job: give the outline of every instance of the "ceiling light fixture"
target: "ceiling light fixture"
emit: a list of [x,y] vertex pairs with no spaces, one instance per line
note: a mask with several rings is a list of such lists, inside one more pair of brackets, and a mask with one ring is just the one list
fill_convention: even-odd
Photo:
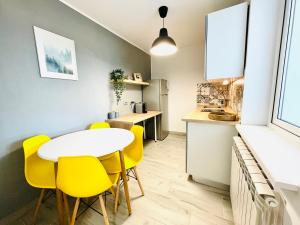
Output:
[[166,28],[164,26],[164,19],[167,15],[168,11],[168,7],[164,6],[161,6],[159,9],[159,14],[160,16],[163,20],[163,28],[160,29],[159,37],[154,40],[151,50],[150,49],[151,54],[159,56],[167,56],[173,54],[177,52],[177,49],[175,41],[170,37],[168,36],[168,32]]

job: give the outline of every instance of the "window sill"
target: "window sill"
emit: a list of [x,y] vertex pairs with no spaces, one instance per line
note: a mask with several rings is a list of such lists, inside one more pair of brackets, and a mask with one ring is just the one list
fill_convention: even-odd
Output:
[[237,130],[260,165],[275,189],[281,194],[285,201],[285,209],[290,221],[294,224],[298,224],[300,220],[300,178],[299,174],[300,168],[300,147],[297,142],[300,140],[295,140],[293,135],[289,135],[275,127],[260,126],[240,125],[236,125]]
[[300,168],[300,147],[292,142],[292,141],[285,137],[274,129],[264,126],[236,125],[236,128],[266,174],[272,183],[275,187],[280,188],[291,191],[295,191],[299,192],[300,188],[300,178],[299,174]]

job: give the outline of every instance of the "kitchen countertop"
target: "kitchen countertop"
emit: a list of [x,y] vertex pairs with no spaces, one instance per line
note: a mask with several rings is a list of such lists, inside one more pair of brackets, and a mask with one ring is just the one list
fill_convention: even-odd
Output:
[[[222,124],[231,125],[235,125],[240,123],[240,120],[236,121],[223,121],[213,120],[209,118],[208,117],[209,112],[202,112],[200,111],[204,108],[202,106],[198,106],[198,107],[188,114],[181,119],[186,122],[191,122],[208,123]],[[226,107],[225,109],[224,107],[225,112],[232,112],[232,110],[231,109]]]

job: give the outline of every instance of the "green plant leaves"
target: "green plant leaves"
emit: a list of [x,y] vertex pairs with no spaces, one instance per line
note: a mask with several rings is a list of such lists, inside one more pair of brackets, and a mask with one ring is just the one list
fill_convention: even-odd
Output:
[[120,101],[124,90],[125,90],[125,86],[124,79],[125,79],[124,72],[122,69],[114,69],[110,74],[110,79],[111,79],[117,102],[117,106]]

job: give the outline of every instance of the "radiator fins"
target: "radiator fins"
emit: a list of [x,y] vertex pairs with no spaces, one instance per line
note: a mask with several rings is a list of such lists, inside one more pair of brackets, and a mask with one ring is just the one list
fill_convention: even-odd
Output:
[[279,195],[275,192],[258,163],[247,147],[246,145],[240,137],[234,137],[234,143],[232,149],[232,156],[231,179],[230,193],[232,205],[234,221],[235,225],[282,225],[282,218],[283,204]]

